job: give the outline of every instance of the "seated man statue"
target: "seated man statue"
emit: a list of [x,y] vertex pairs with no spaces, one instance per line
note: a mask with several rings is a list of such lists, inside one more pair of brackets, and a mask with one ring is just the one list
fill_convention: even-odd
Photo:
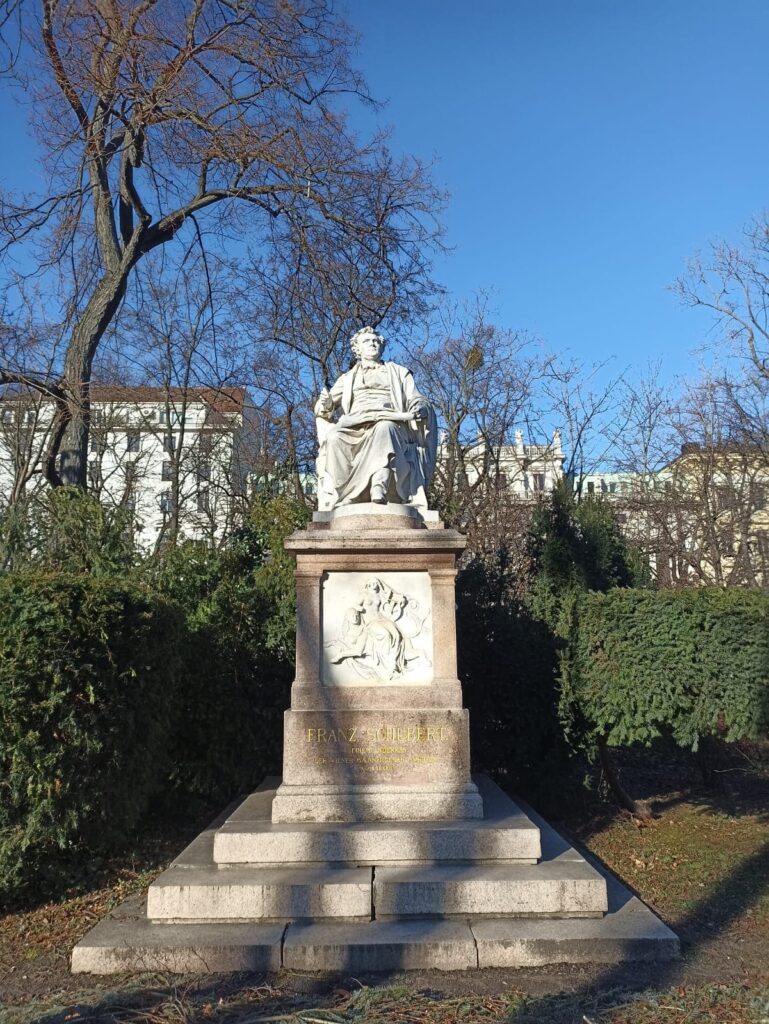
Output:
[[[417,391],[411,372],[397,363],[382,361],[385,339],[370,327],[364,327],[352,337],[350,343],[357,362],[353,369],[340,376],[331,388],[323,390],[314,408],[320,445],[318,461],[318,494],[320,511],[329,510],[340,505],[370,501],[379,504],[391,502],[427,509],[426,489],[435,467],[437,444],[436,418],[431,404]],[[341,412],[335,423],[332,419],[335,409]]]

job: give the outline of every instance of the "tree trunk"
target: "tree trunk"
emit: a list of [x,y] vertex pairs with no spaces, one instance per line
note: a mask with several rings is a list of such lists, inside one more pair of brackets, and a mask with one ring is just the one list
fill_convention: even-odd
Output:
[[627,792],[622,785],[608,748],[606,737],[598,737],[597,744],[601,764],[604,776],[608,785],[618,804],[624,809],[628,811],[635,817],[643,821],[651,821],[653,816],[645,804],[635,801]]
[[125,294],[127,279],[130,268],[121,265],[120,269],[106,274],[97,285],[73,331],[65,360],[62,388],[66,399],[66,421],[58,450],[49,451],[49,460],[58,461],[58,479],[51,482],[87,489],[88,443],[90,416],[90,398],[89,393],[93,360],[102,336],[113,318]]
[[305,497],[299,467],[299,463],[293,421],[293,407],[288,405],[285,416],[286,436],[288,448],[289,463],[292,479],[295,500],[305,505],[309,504]]
[[68,401],[69,418],[65,430],[58,456],[58,476],[62,486],[73,485],[84,489],[87,487],[88,441],[89,428],[87,420],[88,412],[83,403]]

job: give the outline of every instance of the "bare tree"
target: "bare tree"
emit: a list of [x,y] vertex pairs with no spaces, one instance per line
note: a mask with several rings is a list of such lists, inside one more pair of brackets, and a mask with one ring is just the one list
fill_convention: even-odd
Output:
[[706,256],[691,259],[686,274],[677,281],[675,290],[686,305],[712,312],[716,341],[709,368],[684,388],[675,425],[682,441],[682,454],[674,467],[684,479],[682,488],[689,503],[690,553],[684,557],[685,569],[698,580],[724,585],[769,586],[769,380],[769,216],[764,214],[747,227],[741,247],[717,241]]
[[769,586],[769,465],[766,448],[744,431],[744,407],[749,389],[722,369],[701,370],[697,378],[667,386],[655,373],[634,386],[626,384],[623,392],[630,419],[617,453],[618,466],[628,473],[629,488],[619,501],[628,534],[648,554],[660,584],[674,586],[708,585]]
[[[133,494],[157,490],[157,480],[147,481],[146,474],[162,472],[162,523],[157,544],[175,543],[181,533],[203,534],[214,545],[228,534],[245,509],[249,476],[266,449],[261,419],[250,404],[245,387],[249,370],[248,357],[231,306],[230,263],[204,259],[194,250],[177,266],[168,259],[151,261],[138,272],[117,328],[109,333],[97,367],[100,384],[110,379],[136,385],[134,405],[143,393],[154,416],[134,425],[142,436],[134,438],[136,449],[126,466],[110,452],[107,464],[124,475],[130,469]],[[100,436],[111,437],[109,423],[92,423],[91,449]],[[143,464],[145,455],[151,455],[152,467]],[[155,456],[160,449],[163,454],[160,466]],[[113,497],[120,492],[108,487]]]
[[[366,323],[381,329],[388,338],[388,357],[397,356],[401,336],[416,319],[423,319],[433,289],[427,274],[423,230],[415,232],[413,220],[406,231],[396,211],[405,211],[424,190],[419,169],[409,174],[403,168],[397,187],[360,195],[359,214],[366,222],[376,225],[376,247],[371,246],[372,239],[343,232],[332,222],[275,222],[272,229],[274,244],[268,252],[253,252],[238,303],[238,318],[252,349],[252,377],[261,408],[283,435],[282,463],[288,485],[300,498],[316,442],[311,408],[321,389],[329,386],[350,365],[349,337]],[[430,217],[430,203],[421,201],[420,216]]]
[[423,218],[437,200],[421,166],[391,160],[380,138],[362,145],[348,129],[335,97],[344,92],[368,100],[362,80],[349,64],[350,30],[333,14],[329,0],[254,0],[246,5],[204,0],[185,5],[176,0],[41,0],[27,5],[1,0],[0,21],[9,30],[8,12],[18,12],[20,56],[14,67],[25,71],[36,130],[48,175],[48,188],[42,196],[4,196],[0,205],[3,252],[30,242],[38,270],[55,276],[67,337],[57,376],[42,374],[15,357],[13,342],[4,350],[0,382],[22,382],[45,391],[57,403],[46,473],[52,483],[86,484],[89,387],[98,348],[122,304],[134,270],[146,257],[182,234],[203,246],[248,234],[265,250],[282,239],[271,226],[284,220],[308,232],[313,223],[332,225],[342,238],[354,238],[387,267],[392,253],[390,240],[429,242],[434,230]]
[[741,248],[721,241],[713,244],[707,256],[697,255],[689,261],[687,272],[676,282],[674,289],[684,303],[693,308],[700,307],[714,313],[716,329],[724,341],[731,342],[736,356],[743,362],[747,377],[754,374],[769,386],[769,214],[764,214],[749,225],[744,234],[744,243]]
[[512,559],[518,564],[524,556],[526,532],[536,490],[530,489],[529,480],[539,480],[541,473],[531,474],[533,451],[544,465],[552,464],[560,475],[560,456],[544,428],[542,413],[543,383],[552,369],[553,359],[541,351],[540,346],[523,333],[501,328],[491,321],[488,297],[482,294],[467,304],[441,304],[425,327],[423,340],[414,347],[411,360],[418,383],[436,406],[441,437],[431,496],[447,524],[467,530],[470,553],[515,549]]
[[39,394],[30,389],[19,389],[6,395],[0,406],[0,508],[12,507],[19,503],[41,479],[40,470],[50,427],[50,417],[46,402]]
[[613,460],[618,438],[622,437],[628,422],[627,411],[622,400],[622,375],[606,376],[607,363],[585,366],[573,360],[553,362],[544,383],[545,405],[549,414],[563,428],[565,448],[568,454],[563,473],[572,480],[577,494],[581,495],[584,477]]

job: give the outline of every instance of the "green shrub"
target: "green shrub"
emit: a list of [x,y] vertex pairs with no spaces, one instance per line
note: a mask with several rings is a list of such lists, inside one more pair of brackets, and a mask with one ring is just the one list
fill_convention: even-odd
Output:
[[569,685],[593,736],[604,736],[611,746],[650,742],[661,734],[670,734],[680,746],[696,749],[701,738],[712,734],[727,739],[756,738],[769,736],[769,594],[739,589],[700,589],[683,591],[613,590],[606,594],[593,593],[582,596],[576,607],[576,630],[572,651]]
[[0,885],[17,894],[32,885],[44,893],[65,878],[70,867],[96,852],[108,850],[125,839],[167,777],[167,750],[176,710],[181,621],[176,608],[164,598],[126,580],[27,571],[0,577]]
[[613,509],[606,501],[592,496],[577,502],[568,480],[564,479],[534,513],[530,537],[529,550],[534,571],[534,580],[529,603],[534,614],[548,623],[559,634],[558,621],[563,611],[562,606],[573,594],[589,591],[605,592],[616,587],[642,587],[649,584],[649,568],[643,556],[624,538]]
[[477,558],[459,573],[457,583],[458,672],[463,685],[464,702],[470,711],[471,751],[474,768],[490,773],[518,792],[541,803],[546,800],[554,775],[564,778],[570,755],[558,717],[557,666],[557,644],[547,625],[533,617],[527,606],[517,599],[505,551],[501,549],[494,560]]
[[281,771],[283,712],[288,705],[294,666],[295,624],[295,590],[292,558],[283,551],[283,538],[307,520],[305,508],[282,496],[258,497],[246,524],[235,533],[223,551],[211,552],[192,542],[168,552],[156,569],[157,586],[182,605],[186,619],[187,637],[180,711],[172,741],[173,751],[171,790],[175,800],[224,800],[253,787],[266,775]]
[[46,488],[0,513],[0,567],[13,570],[29,568],[74,573],[84,572],[96,575],[124,575],[132,569],[138,558],[133,539],[133,521],[131,513],[125,507],[109,508],[101,504],[97,498],[76,487],[61,487],[53,489]]

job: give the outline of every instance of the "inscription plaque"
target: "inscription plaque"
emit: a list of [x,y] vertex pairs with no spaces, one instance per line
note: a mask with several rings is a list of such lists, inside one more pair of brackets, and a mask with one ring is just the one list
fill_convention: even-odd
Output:
[[467,727],[466,712],[458,710],[431,713],[402,711],[393,716],[368,712],[294,713],[289,721],[286,740],[295,754],[292,765],[291,781],[306,784],[310,782],[365,784],[396,782],[401,783],[442,782],[456,775],[464,775],[468,769],[465,756]]

